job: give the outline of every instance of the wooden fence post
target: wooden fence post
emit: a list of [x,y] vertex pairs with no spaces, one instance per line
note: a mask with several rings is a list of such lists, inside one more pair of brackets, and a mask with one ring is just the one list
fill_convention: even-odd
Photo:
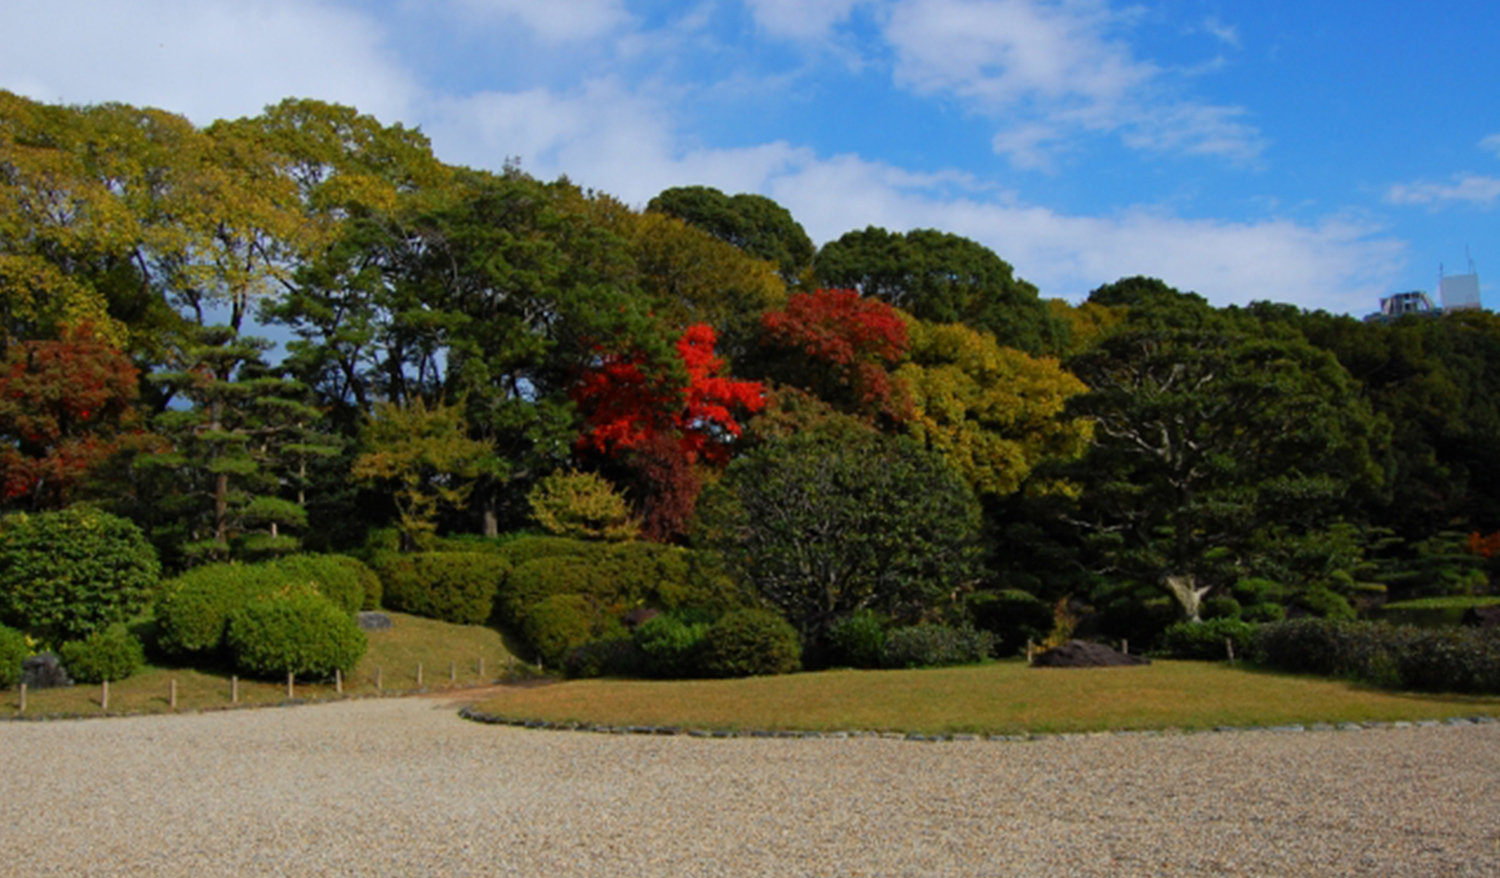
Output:
[[169,701],[169,705],[172,709],[176,709],[178,705],[178,690],[176,677],[170,679]]
[[24,713],[27,708],[27,684],[23,682],[20,685],[19,713]]
[[230,692],[231,696],[231,702],[235,704],[239,703],[238,680],[237,675],[231,675],[231,682]]
[[485,675],[484,669],[485,661],[484,657],[480,656],[478,660],[478,677],[481,682],[483,682]]
[[1122,654],[1129,654],[1128,645],[1128,639],[1122,639],[1121,644],[1121,650]]
[[1028,665],[1033,664],[1034,654],[1034,645],[1032,640],[1028,638],[1026,652]]
[[101,701],[101,709],[108,711],[109,693],[109,683],[108,679],[102,680]]
[[377,666],[375,684],[377,691],[383,690],[383,669],[378,667]]
[[1225,637],[1225,641],[1228,660],[1232,667],[1235,667],[1236,662],[1232,638]]
[[343,694],[343,686],[341,669],[335,668],[335,674],[336,694]]
[[288,699],[294,698],[294,672],[290,671],[287,674],[286,690]]

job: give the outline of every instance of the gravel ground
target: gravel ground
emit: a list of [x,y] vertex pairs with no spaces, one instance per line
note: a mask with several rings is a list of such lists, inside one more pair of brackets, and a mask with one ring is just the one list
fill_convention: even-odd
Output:
[[616,876],[1215,876],[1500,876],[1500,725],[1327,732],[1235,732],[1153,737],[1097,736],[1024,742],[712,739],[535,731],[463,721],[450,700],[409,698],[211,714],[45,723],[0,723],[0,875],[9,876]]

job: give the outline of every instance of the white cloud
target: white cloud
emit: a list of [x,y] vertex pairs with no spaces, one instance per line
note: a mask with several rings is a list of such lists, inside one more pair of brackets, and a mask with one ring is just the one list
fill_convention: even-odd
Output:
[[108,0],[49,0],[45,2],[8,4],[0,34],[0,84],[38,100],[75,103],[115,101],[159,107],[184,114],[201,125],[218,118],[252,115],[287,96],[304,96],[353,105],[388,120],[408,115],[419,90],[405,70],[385,50],[382,30],[361,14],[326,3],[291,0],[167,0],[129,4]]
[[1493,153],[1500,158],[1500,133],[1496,133],[1488,136],[1482,139],[1479,144],[1480,148]]
[[836,24],[848,18],[854,8],[868,0],[744,0],[758,25],[768,33],[774,36],[802,40],[819,40],[827,37]]
[[1225,24],[1215,17],[1209,17],[1202,23],[1203,30],[1227,45],[1238,49],[1241,44],[1237,28],[1231,25]]
[[1265,145],[1256,129],[1240,120],[1244,110],[1176,99],[1166,94],[1167,71],[1135,56],[1127,43],[1110,35],[1124,20],[1100,0],[914,0],[893,9],[883,32],[896,53],[896,82],[920,94],[951,94],[977,110],[1007,121],[995,138],[994,147],[1020,167],[1048,167],[1052,158],[1046,146],[1080,133],[1118,133],[1130,148],[1221,156],[1238,161],[1254,161]]
[[545,42],[556,43],[596,39],[626,24],[631,19],[622,0],[452,0],[459,8],[479,17],[519,20]]
[[1436,208],[1455,203],[1465,203],[1483,207],[1490,207],[1500,203],[1500,178],[1475,175],[1455,176],[1452,183],[1421,182],[1406,184],[1394,184],[1387,190],[1386,201],[1400,205],[1426,205]]

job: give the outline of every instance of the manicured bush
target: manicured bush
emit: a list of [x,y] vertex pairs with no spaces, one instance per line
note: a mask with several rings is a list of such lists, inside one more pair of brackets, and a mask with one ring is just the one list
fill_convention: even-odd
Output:
[[156,601],[157,647],[169,654],[179,656],[216,651],[222,645],[231,615],[253,597],[271,592],[294,581],[283,570],[268,564],[247,565],[226,563],[200,566],[163,583]]
[[1457,628],[1424,629],[1406,628],[1398,650],[1394,645],[1387,650],[1400,688],[1422,691],[1491,694],[1500,693],[1500,631]]
[[234,613],[229,625],[228,644],[237,668],[248,675],[278,678],[288,673],[306,677],[324,678],[336,671],[351,672],[367,649],[367,639],[352,617],[326,597],[307,587],[295,587],[287,592],[252,599]]
[[969,612],[978,628],[991,632],[996,637],[995,656],[1009,656],[1022,652],[1028,640],[1041,642],[1052,628],[1054,620],[1053,608],[1030,593],[1014,588],[999,591],[974,593],[967,601]]
[[869,669],[881,667],[882,653],[886,635],[885,624],[879,616],[869,611],[861,610],[833,624],[828,630],[827,638],[830,651],[829,661],[832,665]]
[[1169,627],[1162,635],[1161,650],[1171,658],[1210,661],[1228,659],[1226,640],[1232,642],[1237,657],[1248,657],[1253,653],[1256,628],[1254,624],[1231,618],[1219,618],[1200,622],[1182,622]]
[[398,611],[457,624],[483,624],[491,618],[497,587],[505,575],[505,562],[495,554],[472,552],[425,552],[412,554],[377,553],[372,560],[383,584],[385,606]]
[[1238,619],[1242,618],[1243,608],[1239,601],[1232,597],[1221,595],[1217,595],[1203,600],[1200,610],[1202,620]]
[[552,595],[530,609],[525,619],[523,634],[542,662],[548,667],[559,667],[571,651],[593,639],[593,621],[587,599],[580,595]]
[[1244,607],[1241,612],[1240,618],[1247,622],[1258,623],[1266,623],[1282,621],[1286,616],[1285,607],[1280,604],[1270,603],[1261,603]]
[[989,632],[967,627],[958,628],[942,625],[925,624],[890,630],[887,635],[882,654],[884,667],[893,668],[930,667],[977,663],[988,657],[993,650],[994,636]]
[[142,643],[122,624],[117,623],[101,631],[97,631],[82,640],[69,641],[62,644],[58,652],[68,673],[75,682],[92,683],[123,680],[139,672],[144,665],[145,658]]
[[329,555],[324,557],[351,570],[358,580],[362,596],[360,606],[356,609],[373,610],[380,608],[383,596],[383,586],[379,575],[369,566],[357,558],[347,555]]
[[133,522],[97,510],[75,507],[57,512],[17,513],[0,519],[0,622],[52,641],[76,639],[133,617],[147,606],[160,578],[160,566],[153,548]]
[[331,555],[302,554],[289,556],[271,562],[274,567],[286,573],[288,578],[313,583],[318,591],[342,609],[351,614],[359,611],[365,603],[366,587],[358,571],[350,562],[364,566],[354,559]]
[[629,636],[615,636],[605,639],[595,640],[581,645],[570,651],[564,661],[564,672],[569,678],[588,678],[606,676],[635,676],[642,673],[643,655],[635,640]]
[[17,685],[22,675],[22,663],[30,653],[25,636],[19,631],[0,625],[0,689],[5,689]]
[[689,619],[677,614],[661,614],[636,627],[632,637],[641,651],[643,670],[650,676],[673,679],[701,676],[701,663],[703,642],[709,628],[709,622]]
[[727,612],[706,629],[703,640],[703,667],[708,676],[725,678],[736,677],[774,675],[796,671],[800,666],[800,639],[796,630],[778,613],[764,609],[748,608]]
[[1354,620],[1357,614],[1352,605],[1343,596],[1324,587],[1317,586],[1308,589],[1296,595],[1293,600],[1294,605],[1315,616],[1339,620]]
[[1396,627],[1375,623],[1316,618],[1302,618],[1260,626],[1255,638],[1255,657],[1261,664],[1280,670],[1336,677],[1349,677],[1387,684],[1397,684],[1393,654],[1405,650],[1417,629]]

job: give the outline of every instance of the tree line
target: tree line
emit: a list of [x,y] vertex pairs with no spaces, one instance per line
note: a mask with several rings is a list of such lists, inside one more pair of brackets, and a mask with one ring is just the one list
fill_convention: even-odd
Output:
[[[254,117],[198,127],[168,111],[117,104],[60,107],[0,91],[0,505],[7,512],[91,504],[136,521],[169,568],[362,546],[372,530],[394,527],[408,550],[446,534],[496,535],[552,524],[598,538],[633,538],[716,549],[754,574],[805,632],[862,608],[915,616],[1005,591],[1088,604],[1102,634],[1147,638],[1179,618],[1347,615],[1383,596],[1441,594],[1482,587],[1484,558],[1465,551],[1469,534],[1500,530],[1495,453],[1500,432],[1500,321],[1481,311],[1377,324],[1267,301],[1222,309],[1157,279],[1129,278],[1096,289],[1079,305],[1045,297],[985,245],[938,230],[856,229],[818,248],[787,210],[768,198],[692,185],[665,190],[641,210],[565,179],[538,181],[513,162],[493,173],[440,162],[423,133],[316,100],[287,100]],[[277,352],[256,326],[292,339]]]

